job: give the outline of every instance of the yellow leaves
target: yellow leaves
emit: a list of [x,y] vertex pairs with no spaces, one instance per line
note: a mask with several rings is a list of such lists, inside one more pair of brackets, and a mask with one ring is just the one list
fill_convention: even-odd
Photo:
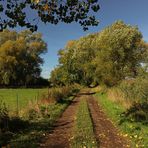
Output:
[[126,145],[127,148],[130,148],[130,145]]
[[130,136],[131,139],[134,137]]
[[128,135],[129,134],[124,134],[123,137],[127,137]]
[[143,138],[141,136],[137,139],[141,140]]
[[75,120],[78,118],[75,116],[74,119]]
[[75,42],[77,41],[72,40],[68,41],[66,46],[67,50],[69,48],[75,47],[73,46],[77,43]]
[[98,135],[103,138],[107,136],[103,133],[102,133]]
[[44,11],[50,11],[51,10],[51,6],[50,8],[48,4],[45,4],[43,8],[44,8]]
[[137,138],[139,136],[135,135],[134,134],[134,138]]
[[39,3],[41,1],[39,0],[31,0],[32,3]]
[[136,148],[140,147],[138,146],[140,145],[136,144]]
[[73,136],[69,138],[69,142],[70,141],[74,139],[74,136]]

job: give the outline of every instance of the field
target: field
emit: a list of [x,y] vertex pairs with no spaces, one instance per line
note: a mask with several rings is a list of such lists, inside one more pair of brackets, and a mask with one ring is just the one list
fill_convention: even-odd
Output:
[[26,107],[30,101],[34,101],[41,98],[43,94],[48,92],[48,88],[45,88],[41,89],[0,89],[0,101],[6,102],[5,103],[6,105],[10,111],[16,111],[18,105],[18,110],[22,110],[21,109]]

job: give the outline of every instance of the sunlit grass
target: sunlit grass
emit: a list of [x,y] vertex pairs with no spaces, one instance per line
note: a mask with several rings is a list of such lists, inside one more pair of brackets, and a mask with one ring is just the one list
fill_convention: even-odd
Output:
[[48,88],[43,88],[45,89],[0,89],[0,100],[1,100],[6,103],[6,105],[10,111],[16,111],[17,107],[17,98],[18,100],[18,106],[19,112],[22,108],[23,109],[28,105],[29,101],[36,101],[36,100],[41,98],[43,94],[43,93],[47,93],[48,92]]
[[72,148],[97,148],[97,142],[95,138],[93,130],[93,126],[90,115],[87,103],[85,99],[86,98],[83,98],[80,103],[78,109],[78,111],[76,117],[75,125],[74,129],[74,133],[70,140],[73,142],[71,142],[72,144]]

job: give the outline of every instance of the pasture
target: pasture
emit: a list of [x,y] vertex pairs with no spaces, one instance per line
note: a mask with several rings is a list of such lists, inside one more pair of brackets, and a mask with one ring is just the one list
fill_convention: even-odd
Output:
[[42,98],[43,94],[48,92],[48,88],[44,88],[42,89],[0,89],[0,101],[4,102],[6,105],[9,111],[16,111],[18,106],[18,109],[19,111],[26,107],[29,103],[31,101],[35,101],[41,98]]

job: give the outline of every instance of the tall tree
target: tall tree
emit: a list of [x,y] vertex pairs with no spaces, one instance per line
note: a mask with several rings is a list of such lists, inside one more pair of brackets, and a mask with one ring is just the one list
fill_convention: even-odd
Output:
[[98,48],[97,57],[95,58],[96,62],[96,77],[100,78],[100,80],[108,85],[113,85],[117,83],[126,77],[133,77],[137,75],[137,69],[140,65],[140,63],[142,60],[142,54],[145,49],[143,45],[141,44],[142,40],[142,35],[138,28],[134,26],[128,25],[121,21],[116,22],[110,26],[109,26],[99,33],[99,35],[96,39],[95,44],[96,44],[96,48]]
[[[86,36],[74,41],[69,41],[64,49],[59,52],[60,57],[59,58],[59,68],[61,72],[60,78],[65,77],[60,81],[67,80],[63,83],[72,83],[76,82],[82,84],[89,85],[93,83],[95,84],[102,83],[110,86],[118,84],[119,82],[127,77],[134,77],[138,75],[138,70],[141,66],[141,63],[146,63],[147,59],[147,44],[143,41],[141,32],[134,26],[128,25],[121,21],[118,21],[107,27],[100,32]],[[56,70],[55,73],[56,75]]]
[[[60,22],[68,23],[77,22],[82,26],[84,30],[88,30],[88,26],[94,26],[98,25],[98,22],[92,12],[96,13],[100,8],[98,2],[98,0],[0,0],[0,30],[2,30],[8,27],[12,28],[17,26],[18,25],[22,27],[24,27],[24,26],[28,28],[32,31],[36,31],[38,27],[38,22],[41,21],[45,23],[57,24]],[[30,17],[30,11],[35,16],[32,20]]]
[[2,84],[13,85],[27,85],[29,82],[34,80],[40,76],[41,69],[40,66],[43,62],[43,59],[39,56],[42,54],[46,52],[46,44],[42,39],[42,37],[40,33],[35,33],[35,34],[30,31],[23,31],[19,33],[13,31],[5,30],[4,31],[0,33],[0,81]]

